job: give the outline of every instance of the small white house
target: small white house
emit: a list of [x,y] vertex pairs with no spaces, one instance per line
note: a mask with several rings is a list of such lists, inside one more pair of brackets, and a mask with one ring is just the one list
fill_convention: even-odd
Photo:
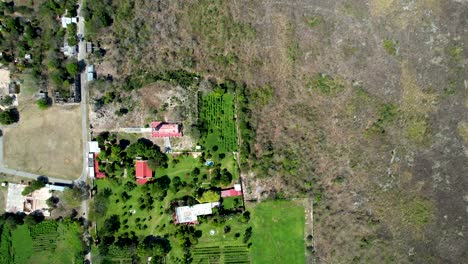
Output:
[[67,28],[68,25],[74,23],[76,24],[78,22],[78,18],[76,17],[68,17],[65,16],[61,17],[61,23],[63,28]]
[[94,65],[89,65],[87,68],[87,80],[89,81],[93,81],[94,79],[95,70],[94,69]]

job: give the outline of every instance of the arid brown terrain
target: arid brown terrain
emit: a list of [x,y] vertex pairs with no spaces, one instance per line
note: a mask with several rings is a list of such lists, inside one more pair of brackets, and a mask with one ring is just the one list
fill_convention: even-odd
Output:
[[[134,78],[148,73],[181,70],[199,75],[198,81],[188,86],[208,90],[213,83],[231,80],[247,87],[255,136],[252,142],[244,175],[259,193],[257,198],[276,197],[315,197],[314,216],[314,248],[308,248],[318,263],[468,263],[467,243],[468,195],[468,114],[467,81],[468,1],[388,0],[238,1],[176,1],[122,0],[108,2],[114,10],[112,26],[99,29],[91,38],[106,54],[94,58],[102,81],[92,92],[97,104],[108,93],[123,93],[119,100],[95,108],[95,126],[101,124],[99,118],[109,118],[123,127],[126,118],[130,125],[144,125],[149,116],[178,113],[172,119],[190,118],[196,110],[196,100],[192,98],[190,90],[182,90],[175,96],[181,100],[172,106],[156,98],[155,91],[181,85],[162,78],[148,84],[144,81],[135,86]],[[123,106],[131,113],[113,113]],[[138,119],[127,117],[138,114]]]

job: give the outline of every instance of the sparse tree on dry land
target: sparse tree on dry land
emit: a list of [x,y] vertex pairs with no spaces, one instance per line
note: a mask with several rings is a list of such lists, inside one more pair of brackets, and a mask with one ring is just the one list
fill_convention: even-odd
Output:
[[6,95],[1,101],[0,103],[5,106],[11,106],[13,102],[13,100],[14,100],[12,96]]
[[47,182],[47,180],[45,179],[37,179],[39,180],[34,180],[27,186],[25,188],[22,193],[22,195],[27,195],[31,193],[36,190],[38,190],[44,187]]
[[48,208],[56,208],[59,201],[59,198],[54,196],[51,196],[50,198],[46,200],[46,204],[50,207]]
[[36,103],[39,109],[44,110],[50,107],[51,103],[51,102],[50,98],[42,98],[38,100],[37,101]]
[[84,183],[82,184],[76,185],[72,188],[66,189],[63,193],[63,199],[64,201],[69,207],[74,208],[79,207],[82,201],[88,198],[89,187],[85,184]]
[[19,119],[19,114],[16,108],[12,108],[14,109],[9,109],[2,111],[0,111],[0,123],[4,125],[8,125],[17,122]]

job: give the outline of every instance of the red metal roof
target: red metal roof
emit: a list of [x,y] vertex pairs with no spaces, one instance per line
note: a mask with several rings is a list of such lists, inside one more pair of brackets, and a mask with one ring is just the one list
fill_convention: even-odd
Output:
[[182,132],[179,124],[169,124],[162,122],[153,122],[151,123],[152,133],[152,137],[180,137],[182,136]]
[[147,183],[148,181],[148,179],[137,179],[137,183],[142,185]]
[[136,168],[135,176],[137,179],[137,183],[141,184],[145,184],[148,180],[148,179],[152,178],[152,171],[149,167],[147,163],[147,161],[137,160],[135,164],[135,170]]
[[238,196],[242,196],[242,191],[237,191],[233,188],[230,189],[221,191],[221,197],[225,197]]
[[94,163],[95,177],[99,179],[107,177],[105,176],[107,175],[103,172],[100,172],[99,169],[99,165],[97,157],[98,157],[98,153],[94,153]]

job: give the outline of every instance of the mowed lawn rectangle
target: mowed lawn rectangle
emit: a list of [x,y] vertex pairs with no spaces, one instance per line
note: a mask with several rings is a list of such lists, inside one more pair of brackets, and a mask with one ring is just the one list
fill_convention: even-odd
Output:
[[73,180],[77,179],[80,175],[82,170],[82,151],[81,114],[79,105],[69,106],[54,106],[45,110],[40,110],[33,100],[21,102],[19,107],[20,117],[19,123],[4,130],[3,142],[4,146],[4,163],[10,168],[57,178]]
[[252,263],[260,264],[265,263],[285,263],[292,264],[296,263],[301,264],[305,263],[305,250],[304,235],[305,215],[304,208],[291,201],[266,201],[260,203],[249,209],[252,213],[251,221],[253,226],[251,254],[252,259]]

